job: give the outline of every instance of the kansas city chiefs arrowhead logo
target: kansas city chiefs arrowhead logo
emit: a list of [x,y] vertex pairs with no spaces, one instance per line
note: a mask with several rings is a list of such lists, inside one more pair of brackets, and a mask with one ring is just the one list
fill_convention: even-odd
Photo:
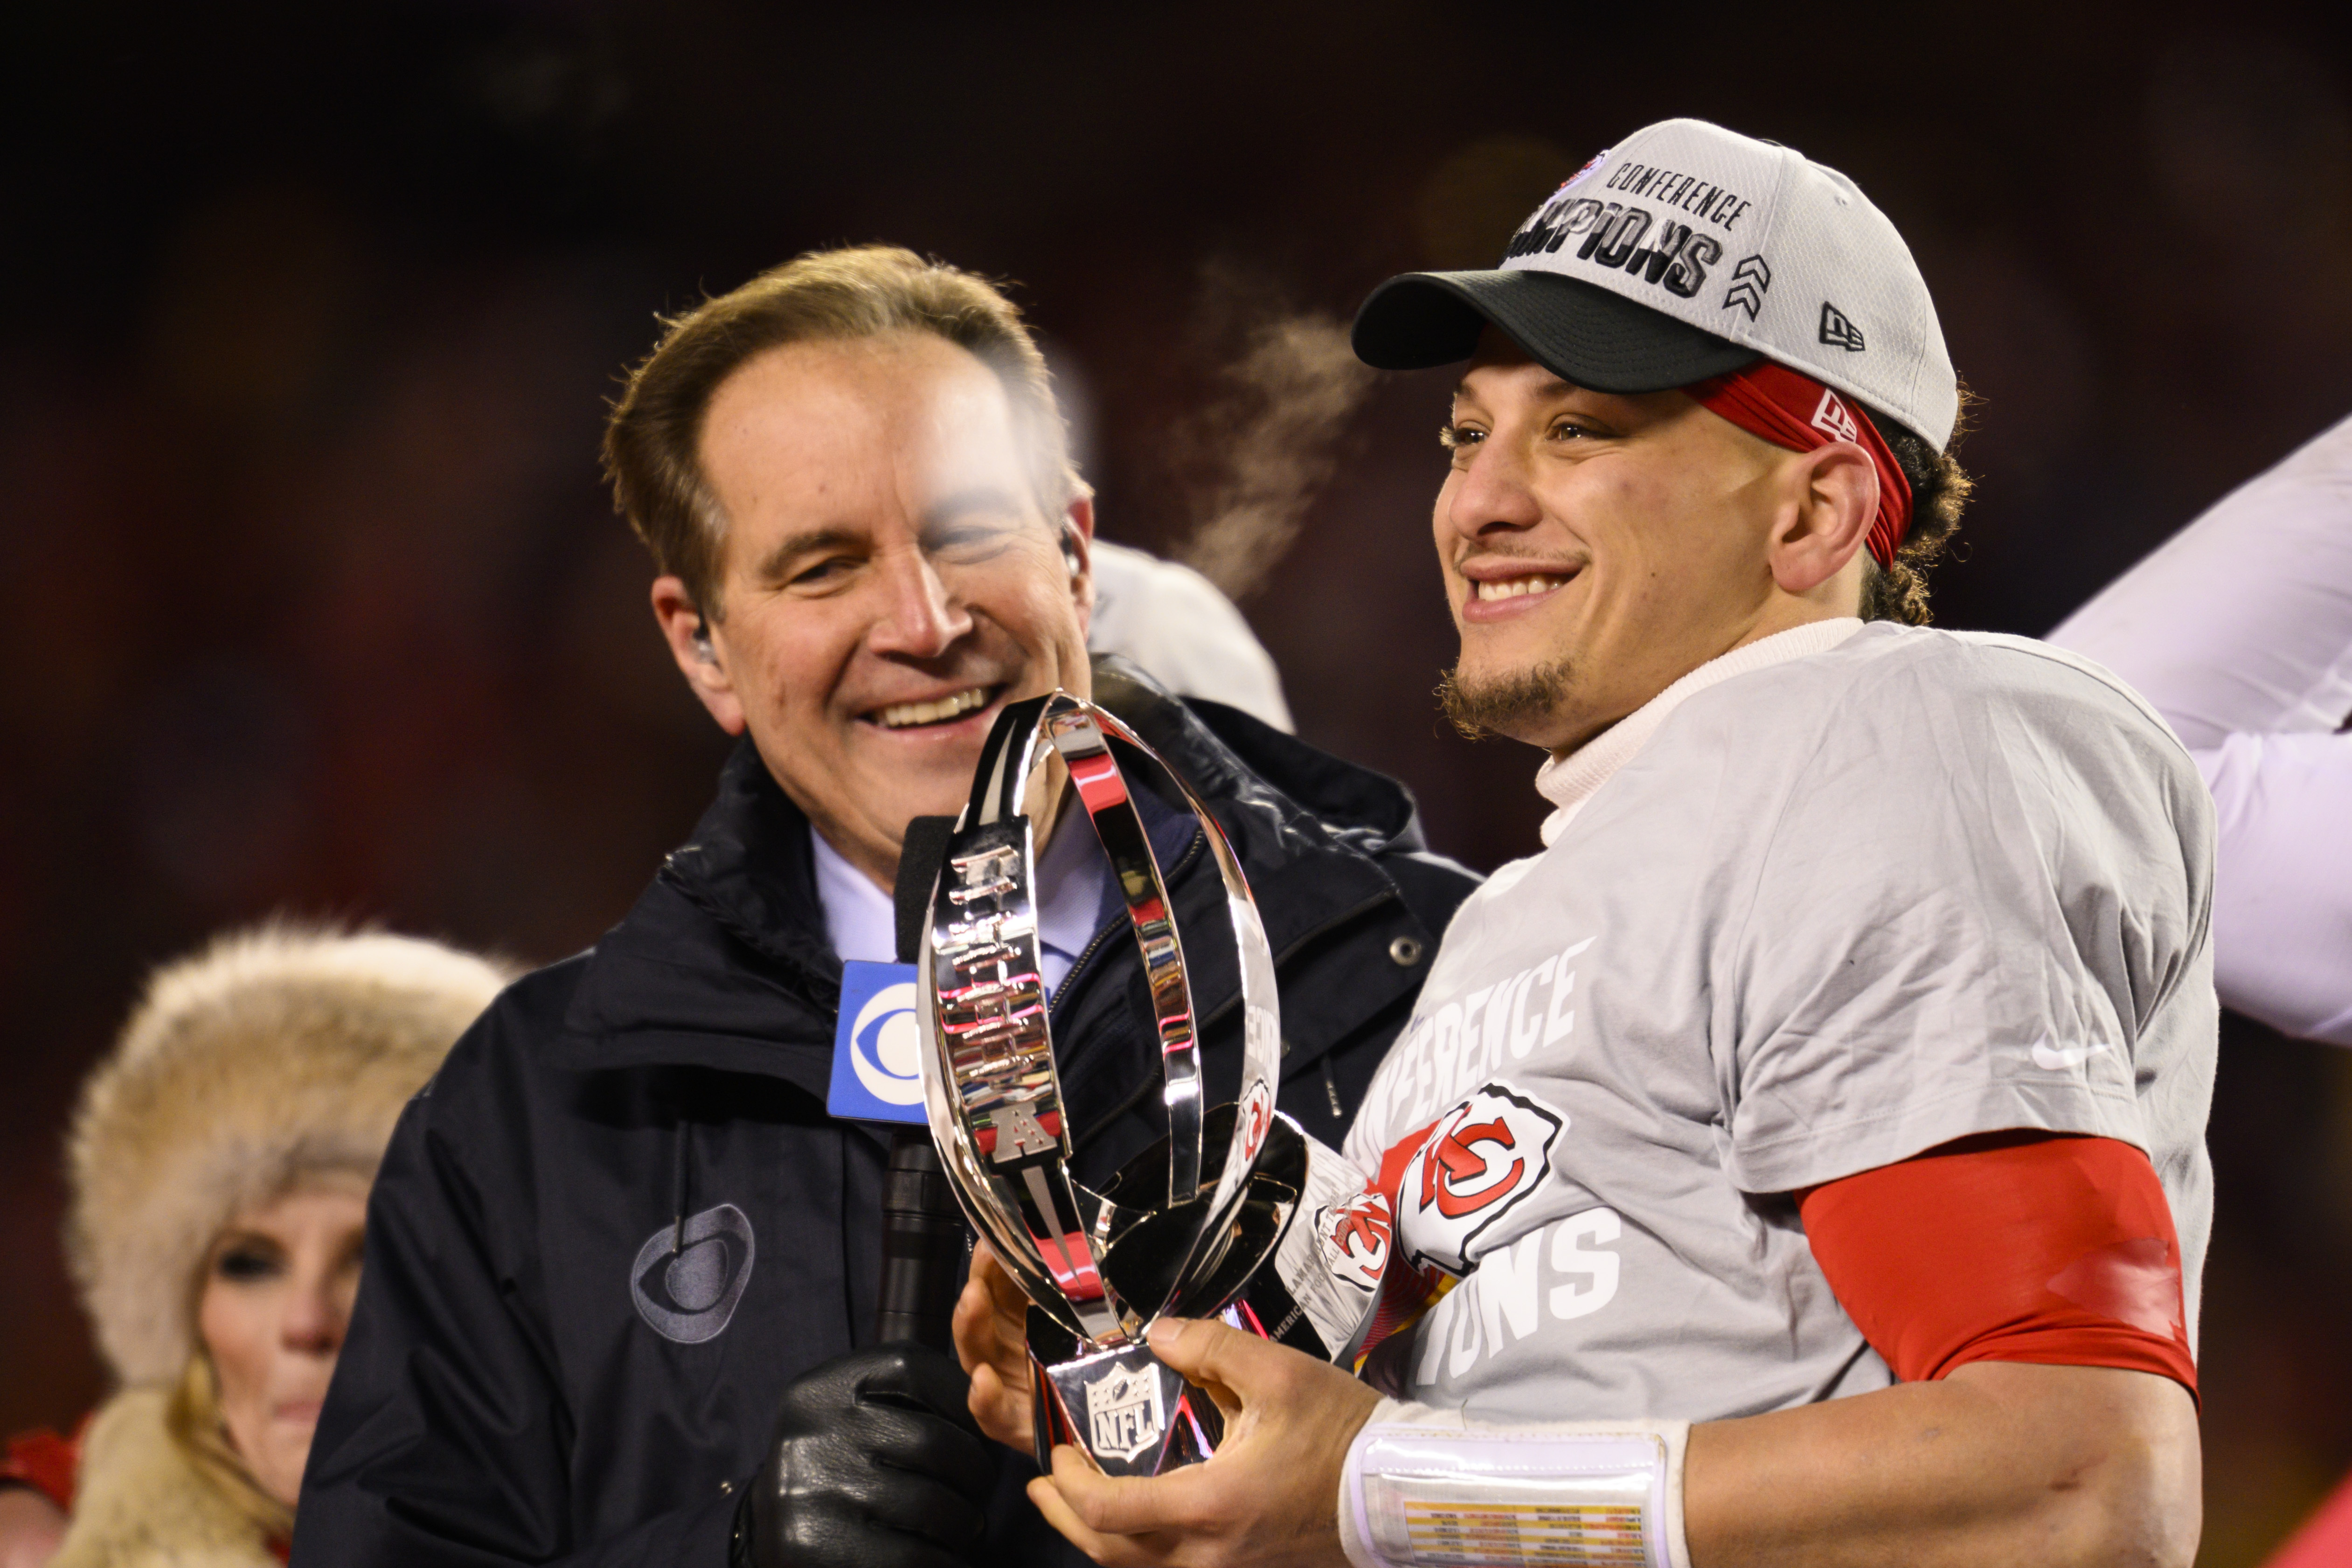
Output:
[[1467,1252],[1474,1240],[1540,1184],[1549,1171],[1549,1149],[1568,1121],[1564,1114],[1496,1083],[1479,1089],[1434,1124],[1404,1173],[1396,1199],[1396,1226],[1404,1241],[1408,1263],[1416,1268],[1433,1267],[1458,1277],[1467,1271]]

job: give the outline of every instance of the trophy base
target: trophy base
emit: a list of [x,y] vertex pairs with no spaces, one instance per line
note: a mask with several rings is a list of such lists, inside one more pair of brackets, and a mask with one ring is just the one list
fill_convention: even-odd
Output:
[[1205,1392],[1158,1360],[1145,1344],[1139,1343],[1050,1364],[1033,1359],[1034,1429],[1039,1469],[1050,1473],[1052,1448],[1063,1443],[1075,1447],[1104,1474],[1118,1477],[1150,1477],[1208,1458],[1223,1435],[1223,1414]]

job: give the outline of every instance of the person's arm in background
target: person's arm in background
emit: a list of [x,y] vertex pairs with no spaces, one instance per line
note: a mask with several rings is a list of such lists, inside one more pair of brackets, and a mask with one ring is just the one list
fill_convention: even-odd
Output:
[[2226,1005],[2294,1036],[2352,1047],[2352,733],[2345,728],[2352,714],[2352,420],[2344,421],[2225,498],[2053,629],[2047,640],[2105,665],[2142,692],[2188,743],[2217,802],[2219,838],[2214,928],[2218,990]]

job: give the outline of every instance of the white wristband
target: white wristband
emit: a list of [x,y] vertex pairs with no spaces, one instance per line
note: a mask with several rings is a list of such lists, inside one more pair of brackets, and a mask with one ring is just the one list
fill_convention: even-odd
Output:
[[1683,1516],[1683,1465],[1689,1422],[1671,1421],[1470,1425],[1456,1414],[1385,1400],[1351,1444],[1340,1490],[1338,1524],[1344,1551],[1356,1568],[1689,1568]]

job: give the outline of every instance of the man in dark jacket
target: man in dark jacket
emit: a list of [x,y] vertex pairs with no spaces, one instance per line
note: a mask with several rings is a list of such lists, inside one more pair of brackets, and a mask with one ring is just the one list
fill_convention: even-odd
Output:
[[[372,1201],[362,1295],[310,1457],[293,1559],[299,1568],[510,1563],[846,1565],[1038,1560],[1045,1548],[1007,1458],[978,1439],[953,1361],[913,1346],[871,1346],[886,1134],[824,1111],[844,958],[874,958],[869,906],[891,882],[908,819],[960,806],[984,732],[1003,704],[1061,686],[1105,703],[1187,775],[1234,843],[1260,904],[1281,980],[1285,1110],[1334,1144],[1412,1000],[1469,874],[1421,851],[1403,790],[1216,703],[1181,704],[1129,668],[1085,658],[1091,502],[1068,466],[1041,363],[1008,304],[981,281],[898,251],[805,257],[677,321],[617,408],[608,448],[623,505],[662,565],[654,604],[681,668],[719,722],[744,738],[710,810],[625,921],[593,951],[529,976],[499,998],[401,1121]],[[1083,1178],[1097,1183],[1164,1131],[1155,1036],[1136,945],[1097,878],[1082,908],[1045,909],[1065,932],[1050,1008]],[[1213,931],[1224,896],[1197,823],[1164,800],[1141,799],[1180,922]],[[1212,1093],[1238,1080],[1239,1020],[1233,963],[1202,942],[1193,978]]]

